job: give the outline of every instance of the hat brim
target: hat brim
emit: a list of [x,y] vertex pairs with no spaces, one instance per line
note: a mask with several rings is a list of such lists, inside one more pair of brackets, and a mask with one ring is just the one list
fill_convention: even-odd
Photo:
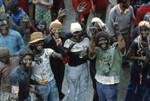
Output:
[[30,44],[35,43],[42,40],[45,40],[47,38],[38,38],[40,39],[36,39],[29,42]]

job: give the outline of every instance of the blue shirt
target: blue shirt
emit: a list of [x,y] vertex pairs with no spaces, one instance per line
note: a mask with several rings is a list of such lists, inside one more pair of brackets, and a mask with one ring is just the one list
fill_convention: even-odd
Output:
[[[17,26],[21,26],[20,23],[20,16],[22,16],[26,15],[26,14],[22,8],[21,11],[16,15],[12,14],[12,18],[15,23]],[[21,30],[21,31],[16,29],[15,26],[11,25],[11,29],[15,30],[19,32],[20,32],[20,33],[23,37],[25,33],[25,30]],[[24,28],[27,26],[24,26],[26,25],[22,26]]]
[[3,4],[3,0],[0,0],[0,8]]
[[19,56],[19,54],[24,47],[25,45],[24,41],[22,37],[19,32],[18,32],[14,30],[9,29],[9,30],[8,34],[6,38],[3,37],[1,33],[0,34],[0,47],[5,46],[7,47],[10,53],[11,54],[15,54]]
[[22,100],[26,99],[27,97],[28,99],[29,91],[29,87],[31,75],[32,70],[31,72],[31,68],[28,68],[26,71],[24,70],[19,66],[14,69],[13,70],[10,75],[10,81],[11,85],[15,86],[19,86],[19,101]]

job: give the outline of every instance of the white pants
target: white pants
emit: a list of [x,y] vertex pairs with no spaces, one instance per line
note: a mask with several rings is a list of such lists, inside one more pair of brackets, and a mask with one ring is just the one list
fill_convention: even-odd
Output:
[[76,101],[76,97],[77,99],[77,101],[85,101],[86,99],[87,90],[88,86],[88,74],[89,76],[88,71],[88,67],[87,63],[85,63],[74,67],[73,66],[69,66],[68,64],[67,72],[67,76],[68,86],[70,90],[70,92],[69,92],[67,101]]

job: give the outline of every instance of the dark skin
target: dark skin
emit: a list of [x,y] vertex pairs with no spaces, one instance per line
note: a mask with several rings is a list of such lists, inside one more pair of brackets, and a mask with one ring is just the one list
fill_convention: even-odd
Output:
[[[55,52],[53,52],[51,56],[54,58],[58,58],[62,59],[66,58],[65,53],[62,47],[62,42],[60,38],[55,38],[53,35],[53,39],[55,40],[57,46],[59,47],[60,51],[61,54],[59,54]],[[43,44],[40,44],[40,42],[36,42],[31,44],[34,48],[35,44],[37,48],[41,48],[43,50],[39,51],[35,50],[36,49],[33,50],[34,54],[38,55],[36,56],[41,56],[44,52]],[[39,84],[44,86],[47,85],[48,81],[49,80],[44,79],[37,81],[33,81],[35,84]]]
[[[146,56],[133,56],[134,53],[136,52],[132,48],[129,48],[129,49],[126,56],[129,60],[144,61],[144,62],[147,62],[148,60]],[[143,36],[142,39],[144,42],[145,40],[143,40],[143,38],[145,39],[145,37],[147,37],[148,36],[148,33],[147,32],[149,32],[149,31],[141,31],[143,33]],[[146,33],[147,33],[147,34]],[[147,40],[146,40],[147,41]]]
[[[119,44],[119,47],[122,53],[124,52],[125,46],[125,42],[121,34],[119,32],[117,33],[116,34]],[[93,36],[90,42],[89,51],[90,55],[93,56],[95,55],[95,40],[94,42],[95,36]]]

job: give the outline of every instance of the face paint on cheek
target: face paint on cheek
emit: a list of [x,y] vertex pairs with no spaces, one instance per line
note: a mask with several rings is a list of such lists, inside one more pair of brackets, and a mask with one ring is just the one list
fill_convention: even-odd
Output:
[[31,66],[32,62],[32,57],[30,55],[26,55],[24,58],[22,63],[25,68],[29,68]]

